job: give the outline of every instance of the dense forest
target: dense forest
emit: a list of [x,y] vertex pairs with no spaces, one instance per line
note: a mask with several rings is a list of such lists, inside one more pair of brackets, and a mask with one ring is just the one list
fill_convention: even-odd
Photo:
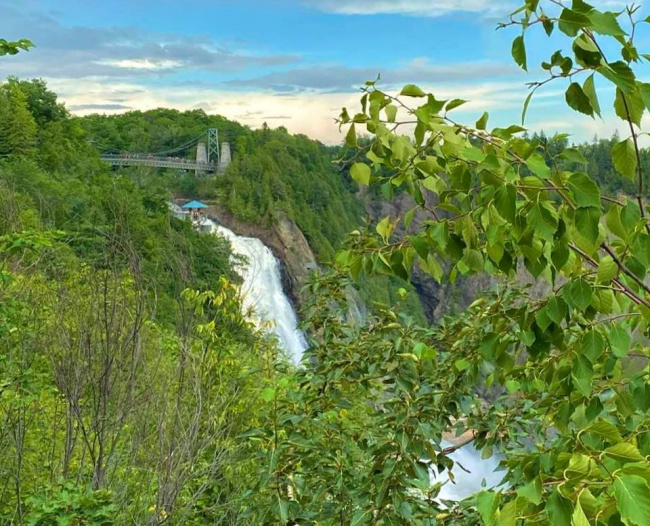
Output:
[[[585,117],[601,116],[602,93],[614,93],[613,110],[627,132],[576,146],[567,136],[528,132],[520,125],[490,129],[488,112],[472,124],[461,124],[453,112],[467,101],[440,99],[411,83],[395,93],[367,81],[356,108],[340,112],[345,145],[331,148],[281,128],[253,130],[200,111],[159,110],[74,119],[42,81],[9,78],[0,89],[0,524],[39,525],[181,524],[504,526],[646,526],[650,514],[650,287],[647,276],[650,263],[649,151],[642,147],[644,113],[650,110],[650,84],[640,81],[640,65],[650,58],[635,47],[644,21],[634,5],[619,13],[603,12],[586,3],[527,0],[500,27],[516,29],[511,52],[516,64],[527,71],[530,32],[565,40],[570,51],[554,51],[542,67],[549,77],[531,83],[523,114],[545,84],[567,82],[562,102]],[[291,364],[275,340],[244,317],[232,246],[219,236],[204,235],[170,213],[169,198],[181,196],[214,200],[242,219],[268,225],[284,214],[301,226],[323,263],[306,286],[301,320],[309,345],[299,366]],[[166,152],[215,125],[233,146],[234,160],[222,178],[146,170],[113,170],[101,162],[99,152]],[[408,282],[418,272],[436,284],[454,288],[479,276],[492,285],[457,313],[426,323],[413,308]],[[381,288],[386,304],[375,304],[362,320],[349,317],[350,287]],[[477,479],[482,458],[499,462],[501,481],[462,495],[460,470]],[[0,56],[24,52],[31,44],[0,41]],[[363,223],[370,210],[393,213]]]

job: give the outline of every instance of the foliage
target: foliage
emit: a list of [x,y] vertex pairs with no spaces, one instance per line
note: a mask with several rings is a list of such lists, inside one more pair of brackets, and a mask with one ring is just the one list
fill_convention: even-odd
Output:
[[27,51],[35,45],[30,41],[25,39],[21,39],[17,41],[8,41],[4,39],[0,39],[0,56],[9,55],[15,55],[22,51]]
[[321,260],[327,261],[333,259],[335,251],[350,230],[355,228],[363,214],[362,208],[354,193],[356,185],[337,171],[332,164],[336,151],[302,135],[291,135],[283,128],[272,130],[266,128],[252,132],[245,142],[245,154],[238,155],[226,172],[217,182],[224,203],[237,217],[249,221],[273,221],[282,212],[296,222]]
[[[217,203],[240,220],[269,226],[284,216],[295,221],[320,261],[329,264],[348,233],[356,228],[364,214],[362,203],[357,197],[358,186],[344,169],[333,163],[341,155],[341,148],[328,147],[303,135],[291,135],[282,127],[273,130],[266,126],[259,130],[252,130],[217,115],[208,115],[200,110],[181,112],[174,110],[158,109],[145,112],[132,112],[111,116],[92,115],[78,120],[94,144],[101,152],[154,152],[169,151],[205,133],[208,127],[218,127],[220,140],[229,142],[232,149],[233,161],[224,174],[214,177],[198,177],[193,174],[169,172],[152,176],[150,171],[134,169],[128,174],[148,187],[171,188],[177,196]],[[380,280],[368,279],[363,289],[363,298],[370,305],[378,302],[389,304],[407,284],[398,278]],[[422,317],[422,308],[416,296],[410,296],[411,311]],[[195,153],[192,148],[169,154],[192,157]]]
[[157,524],[165,522],[194,524],[236,522],[242,508],[241,497],[253,483],[248,445],[236,438],[241,431],[259,422],[258,400],[264,384],[276,373],[276,363],[284,363],[275,344],[241,317],[238,277],[231,267],[229,243],[220,237],[199,235],[189,223],[175,219],[168,210],[168,189],[149,180],[111,174],[88,143],[79,121],[71,118],[42,81],[21,81],[12,78],[0,86],[0,109],[8,119],[0,123],[0,141],[5,157],[0,159],[0,450],[0,524]]
[[26,524],[31,526],[70,525],[108,526],[115,524],[114,519],[117,510],[111,499],[110,491],[102,490],[79,493],[78,488],[70,483],[49,491],[46,497],[33,497],[27,500],[30,510],[26,518]]
[[[428,217],[414,232],[399,237],[395,218],[385,217],[372,232],[357,233],[336,260],[353,278],[365,274],[409,276],[415,264],[439,282],[486,271],[503,281],[499,290],[478,300],[461,317],[424,332],[388,313],[358,330],[342,322],[343,314],[327,310],[341,297],[339,281],[317,283],[313,292],[324,286],[325,298],[307,319],[315,334],[309,369],[284,393],[273,393],[274,425],[258,436],[268,451],[266,482],[270,512],[281,522],[319,520],[326,524],[463,524],[644,525],[650,515],[650,455],[647,334],[650,317],[650,289],[645,281],[650,243],[641,152],[638,142],[647,101],[647,85],[638,79],[640,64],[649,58],[634,47],[642,25],[633,6],[619,13],[603,12],[579,0],[566,7],[559,2],[528,0],[504,25],[522,28],[512,47],[515,62],[527,69],[526,34],[539,28],[568,39],[569,54],[557,51],[541,66],[549,72],[548,80],[532,83],[531,95],[548,83],[566,81],[565,101],[572,110],[592,116],[601,112],[594,80],[616,90],[615,112],[626,124],[630,135],[610,142],[613,171],[634,184],[633,196],[608,196],[582,167],[588,164],[578,149],[568,148],[553,153],[540,138],[526,139],[520,125],[489,130],[486,113],[472,127],[457,122],[452,113],[464,100],[441,100],[411,84],[398,95],[387,94],[371,81],[365,86],[359,113],[342,110],[341,126],[349,126],[348,143],[356,142],[356,128],[364,126],[372,140],[362,147],[350,174],[361,184],[380,185],[389,196],[397,189],[408,192]],[[486,455],[503,454],[504,487],[486,490],[458,504],[438,502],[436,485],[429,482],[429,467],[436,464],[440,473],[453,465],[440,443],[443,431],[471,431],[471,442]],[[529,287],[515,278],[523,269],[540,286]],[[404,123],[416,121],[412,136],[400,135]],[[604,54],[616,46],[620,60]],[[408,227],[414,216],[413,211],[403,218]]]

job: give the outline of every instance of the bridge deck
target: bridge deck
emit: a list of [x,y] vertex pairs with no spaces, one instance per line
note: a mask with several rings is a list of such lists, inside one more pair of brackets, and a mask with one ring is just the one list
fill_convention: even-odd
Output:
[[187,170],[197,170],[207,172],[215,172],[215,166],[210,163],[200,163],[191,160],[171,159],[166,157],[144,156],[101,155],[101,159],[106,162],[115,166],[140,166],[160,168],[169,168]]

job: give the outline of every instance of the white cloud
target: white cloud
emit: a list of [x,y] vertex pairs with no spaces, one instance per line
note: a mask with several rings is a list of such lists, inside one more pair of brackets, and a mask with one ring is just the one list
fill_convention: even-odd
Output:
[[143,58],[141,59],[104,60],[95,61],[96,64],[110,66],[127,69],[146,70],[152,71],[177,68],[182,67],[182,62],[174,60],[152,60]]
[[518,76],[522,76],[521,71],[513,65],[486,61],[482,61],[446,64],[435,64],[425,58],[417,58],[395,67],[352,67],[335,64],[323,64],[274,72],[251,78],[239,78],[227,82],[228,86],[267,89],[279,92],[290,93],[308,90],[333,91],[349,92],[362,85],[365,81],[376,79],[379,73],[381,77],[381,86],[385,89],[402,85],[407,82],[441,85],[448,84],[454,85],[463,82],[475,83],[480,80]]
[[[495,15],[501,17],[522,4],[523,0],[302,0],[303,4],[314,6],[322,11],[340,14],[353,15],[366,15],[393,14],[411,16],[440,17],[454,13],[476,13],[490,16]],[[631,2],[624,0],[597,0],[590,3],[600,10],[621,9]]]
[[497,13],[502,14],[514,5],[512,0],[303,0],[306,4],[315,6],[324,11],[342,14],[357,15],[396,14],[433,17],[443,16],[455,12],[481,13],[492,14]]
[[11,73],[23,77],[37,76],[42,77],[79,78],[141,76],[197,71],[210,73],[229,74],[291,64],[299,62],[300,57],[290,54],[263,54],[230,47],[233,43],[218,42],[207,36],[197,36],[149,31],[142,27],[105,27],[69,26],[50,14],[32,12],[0,0],[0,35],[10,40],[28,35],[37,42],[37,46],[28,53],[22,53],[12,58]]

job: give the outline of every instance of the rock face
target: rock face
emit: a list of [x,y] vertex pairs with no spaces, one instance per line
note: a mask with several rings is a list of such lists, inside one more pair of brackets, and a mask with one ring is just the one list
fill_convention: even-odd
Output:
[[[428,321],[434,323],[445,315],[464,308],[470,304],[476,299],[477,295],[491,286],[493,282],[492,278],[483,274],[463,277],[459,277],[454,284],[447,283],[439,284],[416,265],[411,276],[411,282],[418,294]],[[403,218],[407,212],[416,206],[410,195],[406,193],[397,194],[390,202],[383,199],[374,199],[366,192],[357,196],[363,201],[367,213],[374,223],[389,215],[392,219]],[[426,211],[420,208],[416,213],[408,232],[416,231],[428,219],[433,219]],[[403,222],[396,227],[396,234],[401,236],[405,234]],[[431,195],[425,195],[428,205],[432,204]]]
[[260,223],[251,223],[239,220],[222,206],[213,204],[206,209],[206,216],[221,224],[240,236],[259,238],[272,251],[276,258],[281,262],[283,285],[293,303],[300,304],[302,299],[301,288],[306,283],[311,271],[317,268],[316,259],[307,241],[302,232],[294,222],[285,217],[281,217],[272,224],[265,226]]

